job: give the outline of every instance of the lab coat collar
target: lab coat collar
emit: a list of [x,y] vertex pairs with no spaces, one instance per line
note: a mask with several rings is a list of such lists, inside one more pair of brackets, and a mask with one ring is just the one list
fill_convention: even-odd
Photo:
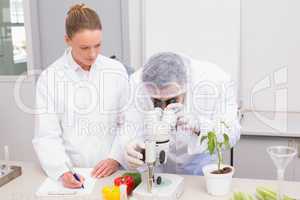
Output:
[[65,55],[67,62],[67,67],[69,67],[73,69],[75,71],[79,70],[81,68],[80,65],[77,64],[72,56],[71,51],[73,49],[69,48],[67,50],[66,48]]

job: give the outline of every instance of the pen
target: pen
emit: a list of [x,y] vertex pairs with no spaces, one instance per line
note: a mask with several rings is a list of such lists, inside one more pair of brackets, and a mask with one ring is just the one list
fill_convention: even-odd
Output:
[[[76,180],[80,182],[80,178],[75,172],[71,166],[67,163],[66,164],[70,171],[73,175]],[[84,188],[84,185],[82,184],[81,188],[85,189]]]

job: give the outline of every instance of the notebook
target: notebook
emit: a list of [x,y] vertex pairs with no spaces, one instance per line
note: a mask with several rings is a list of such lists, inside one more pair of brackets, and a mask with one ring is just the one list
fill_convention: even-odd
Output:
[[78,174],[82,175],[85,179],[84,186],[84,188],[74,189],[65,188],[62,183],[61,181],[55,181],[49,178],[48,178],[43,182],[39,188],[36,193],[36,196],[40,197],[47,196],[77,196],[86,195],[90,194],[93,190],[96,180],[95,178],[92,178],[90,174],[91,174],[92,168],[74,168],[74,171]]

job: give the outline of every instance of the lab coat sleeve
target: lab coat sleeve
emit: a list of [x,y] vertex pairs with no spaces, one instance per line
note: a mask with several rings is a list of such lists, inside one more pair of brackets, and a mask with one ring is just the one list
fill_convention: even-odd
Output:
[[121,166],[125,166],[124,165],[125,162],[123,158],[122,139],[123,139],[121,135],[122,133],[122,128],[124,125],[125,121],[125,113],[128,107],[129,101],[129,82],[127,73],[121,77],[119,87],[120,88],[119,93],[119,102],[116,126],[116,131],[114,140],[110,153],[108,157],[117,161],[118,161]]
[[143,138],[142,133],[142,125],[144,125],[140,122],[134,122],[128,119],[126,116],[131,115],[129,116],[137,115],[137,111],[132,108],[129,108],[125,111],[125,119],[118,129],[118,132],[115,138],[111,152],[110,157],[116,160],[120,163],[123,168],[128,169],[127,163],[124,157],[125,155],[126,147],[128,143],[134,140],[138,140]]
[[120,129],[118,128],[114,141],[112,145],[112,147],[109,155],[108,158],[116,160],[121,166],[124,166],[124,160],[123,160],[121,144],[122,144],[120,140],[120,136],[119,135]]
[[[129,169],[127,163],[125,159],[125,153],[127,145],[128,144],[132,141],[137,140],[143,141],[143,137],[141,133],[141,129],[142,124],[138,124],[134,125],[130,123],[125,122],[118,128],[118,132],[115,138],[115,140],[113,144],[112,149],[110,153],[109,158],[111,158],[118,161],[121,166],[126,169]],[[132,111],[128,111],[128,113],[130,112]]]
[[191,136],[190,141],[188,145],[188,154],[192,155],[193,154],[197,154],[204,153],[207,149],[207,142],[206,140],[200,143],[201,138],[203,135],[202,133],[206,133],[214,129],[220,133],[225,133],[220,126],[220,121],[224,121],[229,126],[229,130],[226,130],[226,132],[229,136],[229,143],[232,148],[238,141],[240,137],[240,126],[238,118],[237,113],[236,90],[233,81],[227,81],[220,84],[219,90],[220,92],[220,97],[215,106],[215,110],[209,118],[204,119],[198,118],[199,125],[201,132],[201,134],[198,136],[194,134]]
[[120,128],[118,129],[118,133],[115,140],[113,150],[111,150],[115,152],[114,155],[118,156],[121,165],[126,169],[128,169],[127,163],[124,156],[125,156],[126,147],[128,143],[134,140],[139,140],[143,141],[143,117],[142,112],[136,107],[140,105],[141,105],[137,100],[137,83],[131,78],[129,83],[129,87],[127,91],[127,103],[125,107],[122,112],[123,116],[123,121],[120,125]]
[[62,131],[58,114],[55,111],[55,106],[53,91],[54,93],[54,84],[49,84],[50,82],[47,77],[47,73],[42,73],[42,74],[37,83],[36,88],[36,103],[35,126],[35,133],[34,137],[32,141],[33,145],[42,167],[46,173],[49,177],[55,180],[59,179],[62,174],[69,171],[65,163],[70,161],[65,151],[62,136]]

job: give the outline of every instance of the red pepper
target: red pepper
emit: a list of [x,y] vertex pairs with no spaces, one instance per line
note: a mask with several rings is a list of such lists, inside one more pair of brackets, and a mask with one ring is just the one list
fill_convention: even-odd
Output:
[[114,179],[114,182],[115,186],[119,186],[123,184],[125,184],[127,187],[127,195],[130,195],[132,192],[134,188],[134,181],[133,177],[129,176],[120,176],[122,177],[118,177]]

